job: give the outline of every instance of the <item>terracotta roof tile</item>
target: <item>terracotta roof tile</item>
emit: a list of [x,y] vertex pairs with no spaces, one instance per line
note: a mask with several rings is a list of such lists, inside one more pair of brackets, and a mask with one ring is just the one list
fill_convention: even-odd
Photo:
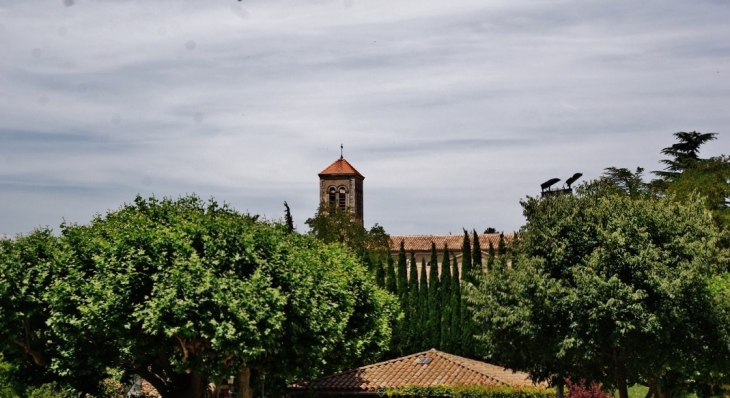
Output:
[[[495,385],[534,386],[526,373],[516,372],[494,365],[449,354],[432,349],[427,351],[350,370],[311,381],[297,384],[289,387],[293,390],[343,391],[371,392],[381,388],[394,388],[406,386],[467,385]],[[429,363],[419,363],[420,359],[430,358]]]
[[[391,235],[390,240],[391,251],[398,251],[400,247],[400,242],[403,241],[405,250],[408,251],[412,250],[417,251],[431,251],[431,242],[435,243],[438,250],[443,250],[444,244],[448,244],[449,250],[460,251],[463,241],[463,235],[457,234],[455,235]],[[499,234],[478,234],[481,250],[487,252],[489,245],[490,240],[496,250],[499,242]],[[505,242],[509,243],[513,239],[514,233],[504,233]],[[473,248],[473,235],[470,233],[469,238]]]
[[329,166],[319,173],[320,177],[324,175],[352,174],[354,174],[360,177],[364,178],[348,161],[341,157]]

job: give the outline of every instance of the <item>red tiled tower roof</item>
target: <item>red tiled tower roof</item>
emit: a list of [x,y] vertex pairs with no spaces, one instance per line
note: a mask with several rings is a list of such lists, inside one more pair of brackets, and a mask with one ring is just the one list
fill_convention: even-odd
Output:
[[348,161],[341,157],[329,166],[319,173],[320,178],[325,175],[335,175],[350,174],[354,174],[364,179],[364,176],[357,171]]
[[290,386],[290,390],[330,392],[374,392],[381,388],[399,388],[407,386],[418,386],[423,387],[443,385],[453,386],[462,385],[490,385],[537,386],[530,381],[528,373],[514,372],[502,367],[446,353],[433,349],[427,351],[350,370],[311,381],[297,384]]

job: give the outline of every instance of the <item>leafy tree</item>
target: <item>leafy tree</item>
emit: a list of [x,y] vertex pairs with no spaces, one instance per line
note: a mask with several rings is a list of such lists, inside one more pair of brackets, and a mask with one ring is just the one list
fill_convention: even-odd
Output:
[[727,322],[718,315],[717,295],[712,293],[710,281],[727,267],[727,253],[717,245],[721,235],[698,199],[680,203],[669,198],[644,197],[634,198],[606,182],[593,182],[577,188],[576,195],[557,195],[540,199],[530,198],[522,202],[527,224],[522,227],[517,247],[518,261],[510,268],[500,268],[480,278],[478,287],[468,289],[469,302],[483,331],[480,336],[490,359],[515,369],[529,372],[534,379],[550,381],[560,387],[567,376],[590,383],[596,381],[608,388],[616,387],[621,398],[628,397],[627,386],[638,381],[647,382],[656,398],[670,397],[690,380],[712,380],[723,375],[729,364]]
[[387,257],[390,250],[390,238],[381,225],[375,224],[368,230],[364,228],[360,220],[350,211],[337,208],[330,215],[330,209],[320,205],[315,216],[304,221],[310,228],[309,234],[326,243],[338,243],[343,244],[361,258],[364,258],[366,252],[371,253],[375,259],[383,260]]
[[429,348],[433,348],[440,347],[441,337],[441,308],[442,304],[441,295],[442,295],[437,254],[436,245],[432,241],[431,252],[428,287],[428,297],[429,319],[428,326],[429,334],[427,335]]
[[648,184],[645,183],[642,176],[644,169],[638,166],[635,172],[633,172],[626,168],[607,167],[605,170],[603,177],[627,193],[630,197],[635,197],[648,194]]
[[724,155],[695,162],[691,168],[687,169],[667,186],[667,193],[673,196],[676,200],[688,201],[694,194],[698,194],[705,199],[705,207],[712,212],[716,223],[721,229],[726,230],[730,227],[730,157]]
[[[53,338],[45,341],[45,353],[51,353],[49,371],[60,376],[89,374],[97,381],[102,369],[117,368],[128,375],[137,374],[149,382],[165,397],[198,397],[207,381],[219,381],[231,374],[238,375],[239,392],[247,392],[251,375],[266,371],[268,386],[284,386],[294,378],[311,377],[373,359],[388,346],[391,322],[398,309],[393,298],[375,287],[361,262],[340,245],[324,244],[311,237],[288,232],[286,226],[258,221],[257,217],[239,213],[228,207],[192,196],[176,200],[138,199],[115,211],[96,216],[88,225],[62,225],[62,273],[57,273],[47,292],[48,313],[42,314]],[[3,330],[11,329],[13,317],[2,317]],[[19,240],[3,243],[11,254],[17,247]],[[0,302],[7,302],[8,293],[0,290]]]
[[496,229],[492,227],[489,227],[485,229],[484,234],[493,234],[497,233],[497,231]]
[[679,142],[674,144],[669,147],[662,149],[661,153],[671,157],[670,159],[664,159],[660,161],[666,165],[664,171],[654,171],[653,173],[658,176],[660,181],[667,182],[673,181],[679,177],[683,171],[693,167],[695,162],[699,160],[699,148],[705,143],[717,139],[716,133],[701,133],[695,131],[691,132],[678,132],[674,134]]

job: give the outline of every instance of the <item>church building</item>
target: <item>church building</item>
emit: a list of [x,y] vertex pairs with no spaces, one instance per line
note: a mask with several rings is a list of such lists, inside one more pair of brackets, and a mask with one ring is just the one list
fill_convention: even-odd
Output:
[[[363,223],[364,208],[363,203],[363,182],[365,177],[359,172],[342,156],[319,173],[320,185],[320,203],[332,213],[337,209],[350,211]],[[423,258],[428,263],[431,257],[431,242],[435,243],[438,253],[439,268],[442,260],[444,245],[447,245],[451,254],[456,256],[458,262],[461,263],[461,249],[463,241],[463,234],[450,235],[391,235],[390,253],[395,257],[398,253],[402,241],[407,254],[408,261],[410,261],[410,251],[414,252],[417,264],[419,268]],[[478,234],[482,256],[485,260],[488,256],[489,242],[496,249],[499,242],[499,234]],[[513,237],[511,233],[503,235],[508,244]],[[470,244],[474,247],[473,235],[469,233]]]

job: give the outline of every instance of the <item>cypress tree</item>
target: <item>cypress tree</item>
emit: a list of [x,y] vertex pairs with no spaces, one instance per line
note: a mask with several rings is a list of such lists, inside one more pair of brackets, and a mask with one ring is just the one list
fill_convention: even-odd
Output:
[[462,248],[462,257],[461,278],[466,281],[472,281],[472,251],[468,232],[464,229],[464,234]]
[[441,336],[441,296],[440,281],[437,254],[435,243],[432,242],[428,287],[428,306],[429,310],[428,331],[427,340],[428,338],[428,349],[433,348],[440,348]]
[[506,269],[507,267],[507,249],[506,244],[503,233],[501,233],[500,232],[497,252],[498,256],[498,260],[502,269]]
[[455,255],[453,255],[452,266],[452,274],[450,294],[451,295],[450,299],[451,323],[450,328],[451,352],[457,355],[462,355],[461,344],[461,314],[460,310],[461,304],[461,296],[459,270],[458,263]]
[[429,345],[431,332],[429,328],[429,321],[430,315],[428,299],[428,294],[429,288],[426,270],[426,261],[423,257],[421,265],[419,283],[419,305],[418,310],[420,315],[418,324],[419,324],[418,342],[419,346],[418,351],[424,351],[430,349]]
[[418,270],[414,252],[415,251],[411,250],[410,257],[410,262],[408,280],[408,302],[410,314],[408,326],[408,345],[405,352],[408,353],[417,352],[420,347],[420,324],[419,322],[421,317],[419,305],[419,291]]
[[450,254],[447,246],[445,243],[441,267],[441,313],[441,341],[440,343],[441,349],[447,352],[452,352],[450,328],[451,324],[451,313],[449,305],[451,298],[451,269]]
[[395,270],[394,263],[392,256],[388,256],[387,263],[387,267],[385,283],[386,283],[386,290],[391,293],[395,295],[397,294],[397,286]]
[[404,247],[404,242],[401,240],[400,247],[398,254],[397,273],[397,294],[400,299],[403,306],[407,304],[408,283],[407,282],[407,268],[406,253]]
[[495,261],[495,250],[491,238],[489,241],[489,245],[487,263],[487,271],[491,271],[494,269]]
[[480,244],[479,237],[475,229],[473,231],[473,245],[472,266],[473,270],[479,274],[484,271],[482,271],[482,254]]
[[377,286],[384,289],[386,288],[385,275],[384,266],[382,262],[378,262],[376,266],[375,277]]

